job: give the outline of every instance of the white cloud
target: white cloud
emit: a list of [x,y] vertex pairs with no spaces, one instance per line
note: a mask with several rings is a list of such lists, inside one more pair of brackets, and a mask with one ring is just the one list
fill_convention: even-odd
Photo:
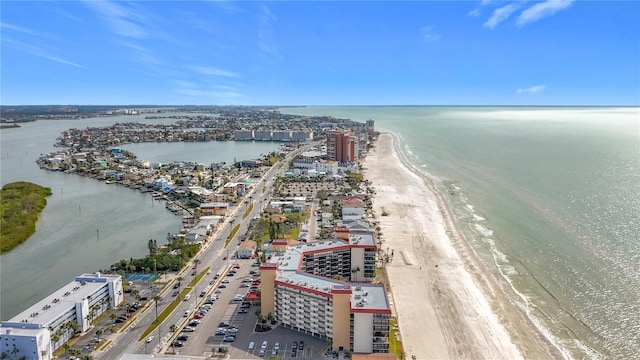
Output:
[[228,12],[235,13],[241,12],[243,11],[240,7],[236,6],[237,1],[221,0],[208,0],[207,3],[210,3],[215,5],[215,6]]
[[208,66],[194,66],[196,65],[188,67],[191,69],[201,74],[202,75],[220,77],[239,78],[241,74],[234,72],[230,71],[221,69],[216,67]]
[[544,85],[538,85],[527,88],[520,88],[516,89],[516,94],[519,95],[525,94],[526,95],[532,95],[541,93],[545,90],[546,86]]
[[518,9],[518,6],[515,4],[509,4],[495,10],[491,16],[483,25],[483,27],[488,28],[493,28],[502,22],[509,18],[509,17],[514,11]]
[[16,49],[30,54],[39,57],[59,63],[81,68],[86,68],[84,65],[78,64],[54,55],[47,51],[41,48],[18,41],[15,41],[10,39],[4,38],[2,42],[9,44]]
[[266,5],[262,5],[261,12],[258,16],[258,46],[263,53],[269,57],[279,59],[283,57],[280,51],[280,47],[276,40],[274,28],[273,24],[278,20],[271,10]]
[[479,17],[481,15],[480,8],[476,8],[472,10],[467,14],[467,15],[471,17]]
[[425,42],[430,42],[439,40],[442,36],[434,31],[433,26],[425,26],[420,29],[421,33],[422,36]]
[[117,43],[128,48],[132,50],[132,54],[131,58],[141,63],[148,65],[163,65],[163,61],[156,57],[153,51],[145,47],[126,41],[118,41]]
[[127,7],[120,5],[124,3],[117,3],[110,1],[85,1],[86,4],[99,14],[106,23],[110,31],[121,36],[142,39],[149,37],[149,33],[143,24],[145,21],[141,11],[125,8]]
[[47,39],[57,40],[56,41],[60,40],[58,37],[54,36],[50,33],[43,32],[21,26],[11,24],[4,22],[0,22],[0,28],[1,28],[10,32],[14,32],[19,33],[30,35]]
[[536,4],[528,8],[521,13],[516,21],[516,25],[521,27],[529,24],[554,14],[569,7],[574,0],[548,0],[543,2]]

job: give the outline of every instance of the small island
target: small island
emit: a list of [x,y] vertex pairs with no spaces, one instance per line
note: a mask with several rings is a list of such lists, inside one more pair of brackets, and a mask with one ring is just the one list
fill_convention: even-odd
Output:
[[40,213],[45,207],[47,203],[46,198],[52,194],[51,189],[29,182],[13,182],[5,185],[0,191],[0,253],[4,253],[9,251],[28,239],[35,231],[35,226]]

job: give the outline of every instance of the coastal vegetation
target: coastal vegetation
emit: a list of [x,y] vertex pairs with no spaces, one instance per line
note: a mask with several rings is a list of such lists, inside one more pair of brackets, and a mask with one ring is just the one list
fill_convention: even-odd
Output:
[[47,204],[46,197],[52,194],[51,190],[52,189],[28,182],[16,182],[7,184],[0,190],[0,249],[2,253],[9,251],[28,239],[35,231],[37,220],[41,212]]
[[310,209],[306,209],[303,211],[293,212],[283,215],[273,214],[275,215],[263,215],[259,220],[255,228],[250,236],[260,246],[268,240],[280,238],[291,239],[297,239],[300,231],[300,225],[309,217]]
[[247,218],[251,213],[252,212],[254,207],[254,204],[253,201],[243,215],[243,219]]
[[126,260],[126,259],[121,260],[110,267],[113,272],[139,272],[162,271],[179,271],[193,257],[194,257],[200,248],[200,244],[186,242],[184,238],[180,237],[174,238],[170,238],[166,246],[158,247],[156,240],[152,239],[148,241],[149,253],[146,257]]
[[240,224],[237,224],[231,231],[225,242],[225,249],[227,246],[232,240],[236,234],[239,230],[240,226]]

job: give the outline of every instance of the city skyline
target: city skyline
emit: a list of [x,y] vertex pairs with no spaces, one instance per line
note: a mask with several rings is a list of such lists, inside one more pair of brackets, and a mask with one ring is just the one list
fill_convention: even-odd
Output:
[[165,105],[449,105],[640,105],[640,2],[597,2],[558,0],[523,2],[481,0],[453,2],[278,2],[232,1],[187,2],[159,1],[4,2],[1,17],[1,105],[67,104],[84,105],[142,104]]

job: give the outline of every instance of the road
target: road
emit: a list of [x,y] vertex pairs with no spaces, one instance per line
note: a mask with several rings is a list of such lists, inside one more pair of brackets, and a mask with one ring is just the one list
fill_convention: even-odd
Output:
[[[152,301],[144,308],[139,311],[124,332],[113,334],[106,339],[112,343],[103,351],[98,351],[92,355],[101,360],[117,360],[125,353],[146,354],[155,353],[165,348],[170,337],[170,324],[175,324],[181,329],[190,317],[183,317],[185,311],[198,308],[204,301],[206,297],[200,297],[199,293],[205,289],[216,273],[230,266],[230,256],[239,248],[237,240],[232,239],[225,250],[224,246],[225,240],[235,225],[241,224],[235,238],[246,233],[251,219],[260,215],[272,194],[272,187],[276,178],[284,174],[288,169],[287,163],[295,157],[318,143],[312,143],[304,146],[288,154],[270,168],[237,206],[233,209],[217,232],[211,235],[195,258],[200,260],[199,269],[210,267],[211,273],[205,276],[195,286],[188,301],[183,301],[175,310],[154,332],[154,338],[149,344],[144,340],[139,343],[138,339],[155,319],[155,306]],[[158,314],[173,300],[171,296],[172,290],[170,282],[160,293],[161,299],[158,303]],[[192,277],[192,267],[190,263],[177,275],[184,278],[183,283],[188,283]],[[250,205],[250,201],[255,203],[250,215],[243,216]],[[209,291],[213,291],[213,285]]]

